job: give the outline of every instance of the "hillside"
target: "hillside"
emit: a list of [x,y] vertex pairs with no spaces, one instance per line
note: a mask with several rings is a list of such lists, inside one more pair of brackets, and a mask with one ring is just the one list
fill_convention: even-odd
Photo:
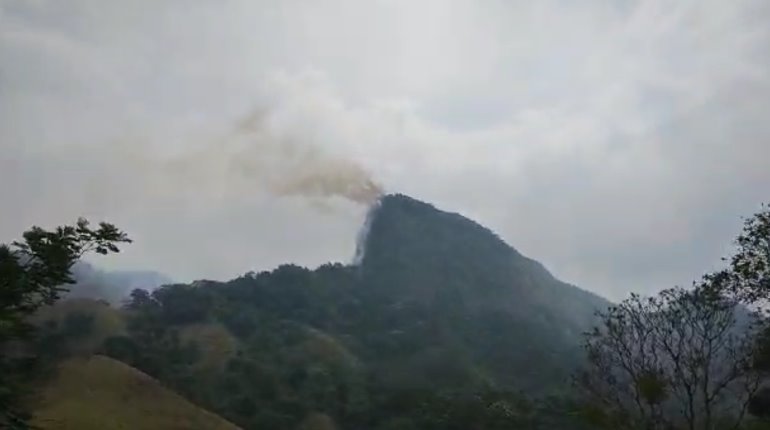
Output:
[[[610,305],[607,301],[593,294],[557,280],[539,263],[522,255],[488,229],[458,214],[439,210],[431,205],[403,195],[387,195],[369,215],[367,233],[358,250],[362,280],[370,295],[392,313],[406,316],[393,319],[393,330],[407,333],[417,331],[427,323],[435,325],[433,332],[425,335],[433,348],[450,348],[464,356],[497,382],[535,391],[568,376],[567,371],[575,360],[582,332],[590,326],[595,311]],[[409,355],[421,356],[420,349],[406,349]],[[530,366],[534,359],[539,366]]]
[[[489,230],[468,219],[402,195],[388,195],[371,209],[358,244],[357,259],[353,265],[327,264],[312,270],[294,265],[282,265],[271,271],[250,273],[227,282],[201,281],[190,284],[173,284],[134,294],[119,314],[122,321],[97,350],[147,374],[194,402],[246,429],[286,429],[311,428],[364,429],[396,428],[447,429],[450,421],[458,426],[490,420],[514,427],[531,418],[520,391],[532,396],[566,392],[570,371],[581,362],[580,333],[590,327],[594,311],[608,305],[606,300],[554,278],[542,265],[520,254]],[[85,339],[105,337],[98,330],[85,333]],[[503,417],[493,411],[505,404]]]
[[115,360],[102,356],[94,356],[88,359],[72,359],[62,364],[57,377],[44,388],[39,406],[34,417],[33,424],[43,429],[58,430],[156,430],[161,429],[176,430],[238,430],[236,426],[196,406],[162,386],[159,382],[139,371]]
[[386,195],[369,215],[367,233],[359,244],[360,265],[366,283],[374,287],[385,288],[384,295],[402,301],[434,302],[452,294],[468,308],[501,309],[523,315],[543,311],[550,317],[560,316],[565,324],[584,325],[594,310],[610,303],[594,294],[557,280],[539,263],[522,255],[490,230],[456,213],[442,211],[427,203],[402,195]]

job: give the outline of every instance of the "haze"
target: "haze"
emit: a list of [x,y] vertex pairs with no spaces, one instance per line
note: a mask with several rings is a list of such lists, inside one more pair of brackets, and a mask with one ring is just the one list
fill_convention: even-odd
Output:
[[80,216],[111,221],[127,231],[136,242],[109,265],[161,271],[177,279],[224,278],[289,262],[312,266],[329,261],[350,261],[368,202],[382,190],[404,193],[467,216],[491,228],[521,252],[542,262],[559,278],[614,299],[633,291],[649,292],[689,282],[717,264],[740,229],[740,216],[752,214],[769,197],[770,173],[770,4],[765,0],[615,1],[611,0],[514,2],[506,1],[206,1],[0,0],[0,242],[11,240],[32,224],[59,225]]

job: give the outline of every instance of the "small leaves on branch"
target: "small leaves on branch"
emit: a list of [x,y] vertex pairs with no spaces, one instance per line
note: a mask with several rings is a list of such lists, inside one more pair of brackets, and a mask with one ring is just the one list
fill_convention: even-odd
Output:
[[66,289],[64,285],[74,283],[70,270],[75,263],[86,253],[93,252],[103,255],[119,252],[118,244],[131,242],[127,235],[112,224],[102,222],[97,229],[91,228],[87,220],[80,218],[75,225],[58,227],[52,232],[36,226],[24,233],[22,241],[15,241],[10,245],[0,245],[0,321],[8,313],[30,314],[41,306],[54,303]]

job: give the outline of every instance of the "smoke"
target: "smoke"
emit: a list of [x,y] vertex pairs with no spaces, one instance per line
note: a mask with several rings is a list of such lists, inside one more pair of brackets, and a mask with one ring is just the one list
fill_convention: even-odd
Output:
[[381,206],[381,198],[377,198],[370,206],[367,212],[364,223],[358,232],[356,239],[356,247],[353,259],[352,264],[359,267],[362,263],[366,253],[367,240],[371,229],[371,226],[378,211]]
[[[200,124],[177,123],[172,127],[123,127],[110,133],[118,138],[100,137],[81,143],[52,144],[23,151],[11,148],[0,157],[0,200],[10,203],[0,227],[0,241],[12,240],[29,225],[53,226],[82,215],[93,220],[109,220],[126,229],[136,242],[117,259],[99,264],[149,268],[188,278],[231,276],[253,267],[267,268],[290,259],[310,266],[328,260],[328,254],[316,253],[309,244],[307,254],[289,245],[295,243],[338,243],[334,256],[347,254],[356,232],[345,229],[358,223],[364,211],[383,191],[364,162],[369,154],[356,153],[356,133],[337,135],[310,126],[284,103],[271,103],[269,109],[258,109],[246,115],[229,114],[223,119]],[[180,244],[192,241],[203,244],[190,251]],[[238,250],[224,254],[215,250],[225,248]]]
[[218,199],[241,198],[256,190],[262,190],[276,196],[307,198],[311,200],[339,198],[367,206],[375,201],[383,192],[383,188],[361,164],[350,158],[333,152],[309,136],[304,136],[283,132],[271,122],[271,113],[264,109],[258,109],[236,123],[221,137],[206,144],[201,148],[166,160],[158,165],[160,177],[152,180],[151,188],[168,193],[174,193],[181,189],[191,190],[198,196],[205,194]]
[[235,124],[229,132],[200,149],[166,161],[162,166],[163,174],[170,177],[171,191],[183,187],[201,192],[206,191],[222,197],[232,196],[237,197],[256,189],[263,190],[277,196],[291,196],[315,199],[342,198],[359,204],[368,205],[375,201],[383,192],[382,188],[365,168],[354,160],[330,152],[309,137],[282,133],[270,124],[270,113],[260,108]]
[[290,176],[274,184],[272,190],[280,195],[297,195],[313,197],[325,197],[340,196],[357,203],[368,204],[374,202],[382,193],[382,188],[370,178],[368,172],[359,166],[346,160],[326,160],[321,163],[314,163],[303,167],[296,177]]

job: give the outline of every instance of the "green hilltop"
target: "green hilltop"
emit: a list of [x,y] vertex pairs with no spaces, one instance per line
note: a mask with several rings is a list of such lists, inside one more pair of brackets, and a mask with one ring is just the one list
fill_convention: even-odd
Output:
[[[122,413],[114,412],[116,424],[140,418],[159,423],[185,409],[208,414],[166,393],[165,388],[245,429],[458,429],[489,420],[511,426],[527,424],[534,408],[521,394],[544,396],[561,392],[568,386],[570,373],[581,361],[580,334],[592,324],[594,312],[610,304],[598,296],[555,279],[542,265],[520,254],[489,230],[468,219],[403,195],[386,195],[371,209],[360,240],[355,264],[326,264],[312,270],[294,265],[282,265],[271,271],[247,274],[227,282],[204,281],[166,285],[152,291],[135,290],[122,310],[91,309],[95,319],[68,343],[89,346],[105,356],[66,363],[58,380],[46,390],[46,406],[38,412],[38,420],[55,420],[89,428],[76,418],[91,400],[91,395],[71,391],[72,377],[96,384],[84,392],[97,392],[106,403],[124,399]],[[123,383],[141,373],[146,389],[162,392],[136,396]],[[113,406],[106,405],[84,419],[107,419]],[[132,398],[163,398],[146,404],[132,404]],[[158,408],[148,413],[150,403]]]

